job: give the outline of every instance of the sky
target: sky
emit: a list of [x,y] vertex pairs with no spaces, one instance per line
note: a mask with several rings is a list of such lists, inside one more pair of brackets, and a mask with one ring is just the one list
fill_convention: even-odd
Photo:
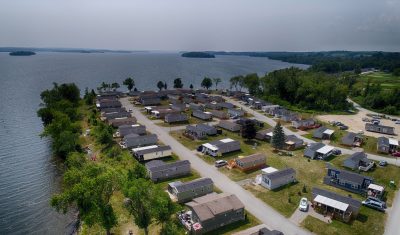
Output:
[[339,50],[367,50],[400,51],[400,0],[0,0],[0,47],[12,46],[41,47],[116,49],[137,50],[190,51],[213,50],[236,51],[316,51]]

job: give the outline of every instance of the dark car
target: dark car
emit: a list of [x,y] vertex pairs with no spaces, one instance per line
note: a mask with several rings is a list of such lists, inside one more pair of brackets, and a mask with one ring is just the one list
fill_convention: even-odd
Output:
[[340,128],[338,129],[343,130],[347,130],[348,128],[349,127],[345,125],[342,125],[338,127]]
[[387,166],[388,165],[387,161],[383,160],[379,162],[379,166]]
[[331,152],[335,155],[341,155],[341,153],[342,153],[340,149],[335,149]]

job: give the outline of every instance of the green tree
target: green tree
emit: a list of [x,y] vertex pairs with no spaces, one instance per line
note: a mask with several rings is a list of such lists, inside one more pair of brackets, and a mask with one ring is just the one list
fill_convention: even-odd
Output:
[[255,95],[259,93],[260,89],[260,80],[257,74],[255,73],[251,74],[249,74],[244,77],[243,80],[244,87],[247,88],[250,94]]
[[168,86],[165,80],[164,82],[164,89],[167,90]]
[[133,78],[129,77],[127,78],[123,81],[123,85],[127,86],[127,88],[130,92],[133,88],[134,86],[135,88],[135,82]]
[[160,91],[165,87],[164,84],[164,82],[160,81],[158,81],[157,86]]
[[119,188],[121,180],[118,176],[121,175],[111,168],[102,166],[95,164],[85,164],[83,167],[79,168],[74,167],[67,170],[64,176],[64,180],[65,190],[60,194],[54,195],[51,200],[51,206],[55,208],[56,210],[65,214],[72,205],[77,208],[79,212],[79,220],[83,221],[89,227],[99,223],[106,231],[109,235],[111,230],[117,223],[117,219],[110,202],[111,197],[115,191]]
[[255,126],[254,121],[247,119],[242,126],[241,131],[241,133],[242,137],[248,140],[254,139],[257,131]]
[[272,139],[271,142],[272,146],[276,149],[283,149],[283,148],[285,144],[285,135],[282,127],[279,121],[274,128],[273,133]]
[[177,88],[182,88],[183,86],[183,84],[181,78],[176,78],[174,81],[174,86],[172,87]]
[[114,91],[118,89],[119,87],[120,89],[120,87],[119,83],[115,82],[111,84],[111,87]]
[[221,78],[213,78],[213,81],[215,85],[216,90],[218,90],[218,84],[222,82]]
[[202,87],[207,89],[208,90],[213,84],[212,79],[211,79],[207,77],[206,77],[202,80],[201,85]]
[[162,235],[179,235],[183,232],[181,230],[180,232],[178,225],[172,221],[168,221],[161,230],[160,233]]
[[145,234],[148,235],[148,228],[151,224],[154,217],[153,214],[153,210],[154,210],[152,202],[154,201],[151,199],[155,197],[154,190],[154,184],[147,180],[143,179],[136,179],[138,180],[129,181],[124,191],[124,194],[128,199],[126,203],[126,206],[129,212],[134,218],[134,222],[139,228],[144,229]]
[[238,91],[238,87],[240,84],[242,80],[243,82],[243,76],[235,76],[231,78],[230,79],[230,87],[232,90],[233,86],[237,92]]
[[194,87],[193,84],[192,85],[191,83],[189,88],[190,88],[192,91]]

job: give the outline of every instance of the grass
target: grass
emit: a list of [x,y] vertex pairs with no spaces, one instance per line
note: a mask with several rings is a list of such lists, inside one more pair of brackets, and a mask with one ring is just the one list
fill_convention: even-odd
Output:
[[366,85],[368,80],[370,80],[372,84],[373,83],[380,83],[383,88],[389,89],[400,88],[400,77],[398,76],[394,76],[394,75],[390,73],[380,72],[375,72],[373,73],[365,74],[360,76],[359,82],[364,85]]
[[386,218],[386,214],[382,213],[366,207],[361,207],[359,215],[357,219],[348,224],[339,221],[333,220],[329,225],[313,217],[309,216],[302,222],[302,226],[314,233],[321,235],[334,235],[338,234],[345,235],[354,235],[377,234],[383,234],[384,230],[384,222]]

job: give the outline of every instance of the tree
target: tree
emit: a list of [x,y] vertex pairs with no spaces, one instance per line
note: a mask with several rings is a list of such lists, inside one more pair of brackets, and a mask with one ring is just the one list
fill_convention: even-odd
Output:
[[127,86],[127,87],[130,92],[133,88],[134,86],[135,88],[135,83],[133,79],[130,77],[126,78],[123,82],[123,85]]
[[272,146],[276,149],[283,149],[283,148],[285,144],[285,135],[282,127],[279,121],[274,128],[273,133],[272,139],[271,142]]
[[111,87],[114,91],[118,89],[119,87],[120,89],[120,87],[119,83],[115,82],[111,84]]
[[181,78],[176,78],[174,81],[174,86],[172,87],[177,88],[182,88],[183,86],[183,84]]
[[218,90],[218,84],[222,82],[221,78],[213,78],[213,81],[215,85],[216,90]]
[[165,87],[164,84],[164,82],[160,81],[158,81],[157,86],[160,91]]
[[152,206],[153,207],[152,203],[152,199],[155,195],[154,194],[154,185],[150,181],[143,179],[136,179],[138,180],[129,181],[124,191],[124,195],[128,198],[126,205],[129,212],[134,218],[134,222],[139,228],[144,229],[145,235],[149,234],[148,233],[148,228],[152,222],[153,216]]
[[260,80],[257,74],[255,73],[251,74],[249,74],[244,77],[243,80],[244,88],[245,86],[248,90],[250,94],[255,95],[259,93],[260,87]]
[[202,80],[201,85],[202,87],[207,89],[208,90],[213,84],[211,79],[207,77],[206,77]]
[[167,86],[168,88],[166,81],[164,81],[164,89],[167,90]]
[[78,168],[74,167],[67,170],[63,178],[65,187],[63,193],[54,195],[51,200],[51,206],[55,208],[56,210],[65,214],[72,205],[78,209],[79,213],[79,219],[89,226],[93,226],[95,224],[99,224],[106,230],[107,234],[110,234],[110,230],[117,224],[117,219],[110,202],[110,199],[113,194],[120,186],[121,179],[117,176],[121,175],[110,167],[106,167],[95,164],[88,163]]
[[162,235],[177,235],[181,234],[181,232],[178,227],[177,224],[172,221],[168,221],[161,230],[160,233]]
[[190,84],[189,88],[190,88],[192,91],[194,87],[193,84]]
[[159,188],[156,188],[156,193],[153,198],[154,202],[153,203],[153,207],[152,207],[155,220],[160,224],[161,224],[163,230],[166,223],[171,220],[171,215],[175,213],[176,212],[176,208],[174,204],[171,200],[167,193],[166,193]]
[[242,137],[248,140],[254,139],[256,135],[257,130],[256,130],[254,121],[250,120],[251,119],[246,119],[243,125],[242,124],[241,133]]

